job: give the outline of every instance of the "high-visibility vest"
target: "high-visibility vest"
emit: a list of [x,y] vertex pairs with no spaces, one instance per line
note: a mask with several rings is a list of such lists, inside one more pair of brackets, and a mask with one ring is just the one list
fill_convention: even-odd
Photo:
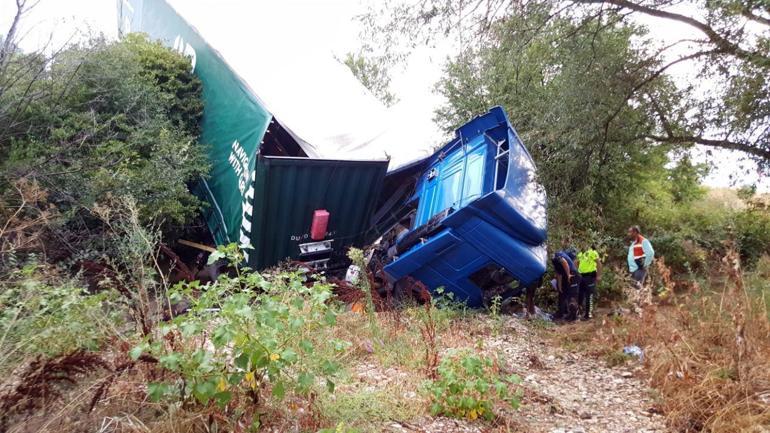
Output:
[[590,249],[589,250],[578,253],[577,257],[579,262],[578,267],[579,273],[584,274],[595,272],[598,270],[597,262],[599,258],[599,254],[596,250]]

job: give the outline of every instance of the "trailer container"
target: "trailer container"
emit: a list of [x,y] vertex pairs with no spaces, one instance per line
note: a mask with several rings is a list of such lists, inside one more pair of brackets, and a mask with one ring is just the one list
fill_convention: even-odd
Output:
[[[253,247],[244,250],[249,264],[257,269],[267,267],[286,259],[307,260],[321,266],[331,259],[344,257],[345,251],[351,245],[361,246],[375,235],[368,226],[389,162],[383,142],[375,140],[383,134],[381,123],[384,107],[361,86],[346,67],[331,59],[320,59],[312,68],[302,67],[300,53],[291,53],[276,59],[276,41],[255,37],[250,28],[272,18],[241,13],[248,4],[207,0],[117,0],[119,34],[142,32],[187,56],[193,71],[202,81],[203,112],[200,141],[209,149],[210,175],[192,188],[208,205],[204,212],[206,222],[217,245],[233,242]],[[326,229],[311,236],[315,210],[327,210]],[[321,72],[325,82],[313,83],[312,76]],[[334,110],[329,108],[331,99],[336,102]]]

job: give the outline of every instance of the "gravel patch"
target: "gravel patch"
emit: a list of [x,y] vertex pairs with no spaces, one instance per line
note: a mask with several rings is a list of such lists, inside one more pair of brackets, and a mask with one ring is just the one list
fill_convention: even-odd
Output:
[[642,433],[667,432],[662,415],[655,412],[649,387],[634,375],[642,366],[609,368],[603,362],[580,353],[573,353],[552,345],[518,319],[507,319],[499,336],[489,338],[485,343],[485,350],[501,355],[508,368],[521,377],[525,392],[522,406],[518,413],[519,421],[532,432],[563,433],[637,432]]

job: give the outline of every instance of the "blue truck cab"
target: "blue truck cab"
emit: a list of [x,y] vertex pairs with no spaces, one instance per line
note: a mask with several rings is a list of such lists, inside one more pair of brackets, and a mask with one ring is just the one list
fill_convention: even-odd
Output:
[[432,290],[442,287],[473,308],[482,305],[483,294],[473,275],[492,269],[503,269],[523,287],[540,281],[546,269],[546,197],[543,187],[537,182],[535,165],[501,107],[493,107],[489,112],[470,121],[456,130],[455,138],[421,163],[421,171],[415,185],[415,190],[409,201],[414,207],[407,233],[404,229],[396,241],[394,259],[384,267],[385,273],[395,282],[409,276],[420,281]]

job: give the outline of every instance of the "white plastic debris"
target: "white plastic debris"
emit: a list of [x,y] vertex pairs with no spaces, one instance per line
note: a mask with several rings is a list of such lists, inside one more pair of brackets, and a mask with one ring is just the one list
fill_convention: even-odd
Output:
[[644,352],[641,348],[635,345],[629,345],[631,346],[626,346],[623,350],[624,354],[638,358],[639,360],[643,360]]
[[353,284],[357,284],[359,280],[360,276],[360,267],[356,265],[352,264],[348,268],[346,272],[345,281]]

